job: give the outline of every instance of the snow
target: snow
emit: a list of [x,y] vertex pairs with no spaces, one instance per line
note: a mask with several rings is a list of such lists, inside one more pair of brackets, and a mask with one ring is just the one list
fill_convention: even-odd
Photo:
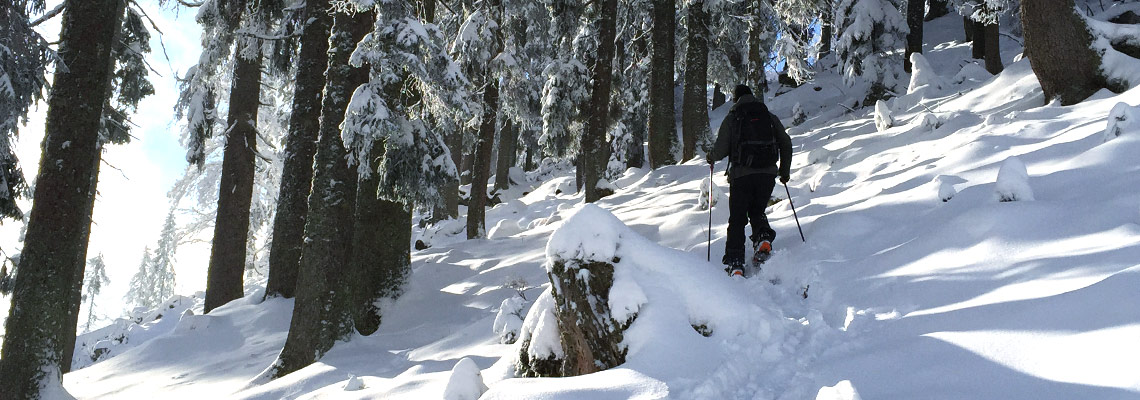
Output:
[[995,187],[998,200],[1003,202],[1016,201],[1030,201],[1034,200],[1033,192],[1029,182],[1029,176],[1027,172],[1026,167],[1022,161],[1016,157],[1010,157],[1003,162],[999,170]]
[[487,388],[483,381],[479,367],[469,358],[462,358],[451,371],[451,375],[443,392],[443,400],[478,400],[482,394]]
[[890,107],[882,99],[875,102],[875,124],[878,131],[884,131],[894,126],[895,122]]
[[1125,134],[1135,134],[1140,133],[1140,107],[1135,107],[1131,106],[1127,103],[1121,102],[1112,107],[1107,118],[1107,126],[1104,132],[1104,140],[1107,141]]
[[[767,215],[778,235],[773,256],[752,279],[729,280],[716,262],[723,253],[728,210],[724,203],[712,208],[713,240],[706,243],[709,211],[699,209],[702,182],[709,177],[708,165],[698,161],[650,170],[630,170],[610,181],[618,191],[590,206],[573,190],[573,170],[551,161],[524,178],[534,189],[504,197],[505,204],[487,211],[487,226],[520,227],[520,232],[489,240],[463,240],[461,218],[414,230],[433,247],[412,253],[412,274],[401,298],[384,304],[384,320],[378,332],[336,344],[319,362],[264,385],[249,382],[274,361],[285,340],[293,300],[261,300],[256,292],[205,315],[185,315],[184,321],[129,341],[134,347],[64,376],[63,386],[78,399],[212,398],[257,399],[304,398],[438,398],[486,384],[482,399],[963,399],[1120,399],[1140,397],[1140,380],[1133,369],[1140,349],[1140,290],[1140,178],[1136,164],[1140,135],[1126,133],[1104,141],[1112,109],[1140,103],[1140,91],[1101,93],[1073,106],[1047,105],[1027,60],[1016,61],[995,77],[971,62],[968,47],[958,42],[962,18],[953,14],[925,25],[930,71],[947,82],[943,90],[920,90],[890,101],[896,126],[879,131],[870,107],[847,111],[835,104],[852,105],[838,72],[821,70],[812,81],[769,100],[771,110],[787,121],[795,104],[813,117],[791,130],[795,153],[789,190],[807,242],[801,241],[785,191],[777,189]],[[575,258],[615,262],[615,277],[609,304],[616,319],[633,319],[624,337],[628,362],[610,370],[572,378],[515,378],[513,362],[522,349],[537,357],[562,354],[546,267],[550,260]],[[500,341],[517,312],[526,316],[514,345]],[[1032,201],[996,202],[994,193],[1003,189],[1024,199],[1030,184]],[[1016,42],[1003,38],[1004,60],[1022,52]],[[722,162],[711,183],[728,186]],[[706,338],[693,327],[702,325],[712,332]]]

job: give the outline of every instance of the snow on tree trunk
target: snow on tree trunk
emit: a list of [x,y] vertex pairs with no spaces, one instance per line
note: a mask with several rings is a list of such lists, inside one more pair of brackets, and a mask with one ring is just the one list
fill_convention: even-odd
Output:
[[1025,165],[1016,157],[1010,157],[1003,162],[999,170],[995,186],[995,191],[999,202],[1024,201],[1030,201],[1034,200],[1033,192],[1028,180],[1029,178]]
[[309,21],[302,32],[295,83],[295,91],[286,142],[281,184],[273,226],[271,246],[269,252],[269,272],[265,296],[291,298],[295,294],[298,264],[300,259],[308,197],[312,184],[312,166],[320,124],[322,94],[325,84],[324,72],[328,65],[328,39],[332,17],[328,13],[328,0],[307,0],[302,18]]
[[650,36],[652,45],[650,67],[648,139],[649,143],[648,147],[650,167],[655,169],[663,166],[675,164],[674,149],[677,139],[675,122],[674,99],[674,80],[676,13],[674,0],[652,0],[653,26]]
[[1051,1],[1021,1],[1021,15],[1025,41],[1025,55],[1030,61],[1034,73],[1040,82],[1047,102],[1059,97],[1063,106],[1080,102],[1101,88],[1108,87],[1108,83],[1101,72],[1101,55],[1091,47],[1094,39],[1083,17],[1078,14],[1073,0]]
[[234,70],[229,101],[225,147],[218,199],[218,206],[208,271],[204,312],[208,312],[235,299],[243,296],[243,274],[245,270],[248,232],[250,224],[250,206],[252,200],[256,158],[257,129],[256,124],[260,103],[262,58],[259,43],[242,44],[238,42],[239,50],[234,53]]
[[689,160],[695,157],[698,142],[707,140],[710,133],[709,128],[708,104],[707,99],[709,38],[708,15],[705,9],[705,0],[691,0],[686,8],[688,16],[687,25],[687,41],[682,112],[683,116],[682,121],[683,148],[682,159]]
[[352,333],[354,312],[352,300],[353,281],[349,269],[352,251],[353,225],[357,178],[356,171],[344,162],[347,156],[340,129],[353,89],[368,81],[367,68],[350,66],[348,60],[360,39],[371,29],[376,14],[369,12],[358,12],[351,15],[340,13],[335,14],[330,38],[329,61],[322,104],[320,133],[314,163],[313,194],[309,196],[304,240],[298,274],[296,300],[286,342],[275,364],[263,373],[259,380],[281,377],[313,363],[332,347],[334,343]]
[[61,383],[67,337],[63,332],[69,330],[74,344],[75,322],[70,318],[73,288],[80,287],[90,229],[100,155],[99,132],[106,95],[110,91],[112,67],[111,48],[126,3],[121,0],[69,1],[62,20],[59,54],[67,68],[56,70],[45,123],[46,134],[41,146],[42,158],[21,256],[21,267],[16,279],[0,360],[0,383],[6,399],[36,399],[44,392],[64,393]]
[[[551,284],[550,299],[539,298],[524,322],[520,359],[516,370],[523,376],[577,376],[608,369],[623,364],[628,350],[622,343],[624,332],[636,317],[636,312],[621,306],[620,314],[615,314],[611,308],[615,269],[620,263],[617,253],[625,228],[613,215],[595,205],[587,204],[568,220],[552,235],[547,247],[547,270]],[[549,320],[552,316],[555,320],[553,328]],[[552,340],[556,328],[557,342]],[[629,297],[630,293],[622,292],[621,296]]]
[[606,135],[609,124],[610,101],[613,84],[613,60],[615,52],[617,0],[600,0],[598,16],[598,46],[592,73],[589,108],[586,124],[586,131],[582,138],[581,146],[584,170],[585,202],[594,202],[605,196],[613,193],[599,183],[604,180],[604,175],[609,159],[609,146],[606,142]]

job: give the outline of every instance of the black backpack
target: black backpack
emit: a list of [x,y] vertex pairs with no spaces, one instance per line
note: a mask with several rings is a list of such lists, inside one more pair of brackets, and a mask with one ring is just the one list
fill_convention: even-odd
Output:
[[767,107],[762,102],[752,102],[742,104],[736,108],[736,119],[739,127],[736,145],[730,160],[733,164],[751,168],[764,168],[774,166],[778,160],[779,155],[775,140],[773,122]]

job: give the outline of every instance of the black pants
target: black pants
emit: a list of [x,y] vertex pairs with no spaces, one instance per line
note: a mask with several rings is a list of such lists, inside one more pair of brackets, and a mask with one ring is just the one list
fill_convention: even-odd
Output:
[[745,254],[745,225],[751,222],[753,240],[774,240],[776,233],[770,226],[765,215],[765,211],[774,188],[776,175],[768,174],[753,174],[736,178],[730,182],[730,190],[729,205],[730,213],[725,253],[725,260],[738,257],[742,260]]

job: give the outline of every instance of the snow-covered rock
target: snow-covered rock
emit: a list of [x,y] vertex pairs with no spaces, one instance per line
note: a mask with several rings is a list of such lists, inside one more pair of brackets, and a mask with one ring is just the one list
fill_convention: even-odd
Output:
[[350,375],[346,382],[342,387],[343,391],[358,391],[366,388],[362,379],[354,375]]
[[464,357],[456,363],[452,370],[448,381],[442,396],[443,400],[477,400],[487,389],[482,377],[480,369],[470,358]]
[[1107,119],[1107,126],[1104,132],[1104,140],[1107,141],[1125,134],[1133,134],[1140,133],[1140,107],[1134,107],[1126,103],[1122,102],[1115,105],[1111,110]]
[[884,100],[878,100],[875,105],[874,119],[877,130],[881,132],[886,130],[895,125],[892,110]]
[[943,122],[939,117],[934,114],[929,112],[925,112],[919,116],[919,125],[928,130],[932,131],[942,126]]
[[1033,192],[1028,180],[1029,178],[1025,165],[1016,157],[1010,157],[1003,162],[999,170],[995,187],[995,191],[999,201],[1003,202],[1018,201],[1030,201],[1034,200]]

